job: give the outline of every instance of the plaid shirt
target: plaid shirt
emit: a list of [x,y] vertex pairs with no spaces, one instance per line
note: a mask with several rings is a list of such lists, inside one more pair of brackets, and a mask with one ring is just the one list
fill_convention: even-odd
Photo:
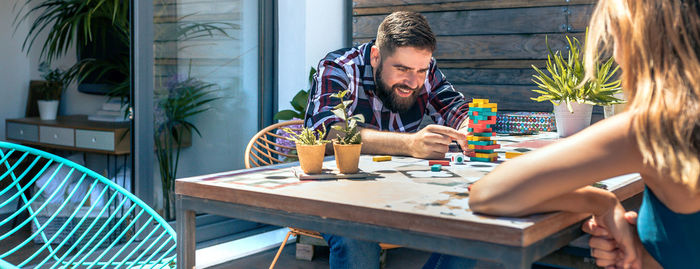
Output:
[[456,91],[437,67],[435,59],[431,60],[422,91],[418,95],[415,105],[408,111],[401,113],[395,113],[386,108],[375,92],[374,73],[370,61],[370,50],[375,41],[371,41],[357,47],[338,50],[330,53],[320,62],[309,93],[309,100],[305,116],[305,126],[320,130],[322,123],[329,131],[331,125],[342,120],[332,113],[333,107],[340,103],[339,99],[329,97],[334,93],[349,89],[346,99],[354,100],[348,111],[354,114],[364,114],[365,122],[361,127],[379,130],[399,132],[417,132],[424,115],[429,115],[437,124],[454,127],[456,130],[467,117],[468,107],[468,102],[461,93]]

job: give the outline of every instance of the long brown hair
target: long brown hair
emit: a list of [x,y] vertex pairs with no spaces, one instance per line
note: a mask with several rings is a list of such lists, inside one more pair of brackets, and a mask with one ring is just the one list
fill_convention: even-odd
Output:
[[666,0],[600,0],[592,16],[585,50],[587,77],[593,77],[593,65],[601,53],[609,52],[614,47],[615,57],[622,70],[622,86],[629,100],[628,109],[633,115],[632,127],[645,162],[655,167],[658,173],[685,185],[695,193],[700,193],[700,126],[698,122],[700,118],[700,21],[698,1]]

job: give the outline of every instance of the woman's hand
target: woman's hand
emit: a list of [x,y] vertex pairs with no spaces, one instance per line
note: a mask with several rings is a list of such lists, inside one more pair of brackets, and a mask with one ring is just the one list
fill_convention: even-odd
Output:
[[[642,247],[637,237],[635,226],[631,225],[627,219],[625,210],[618,201],[614,207],[603,213],[594,215],[591,221],[595,222],[595,226],[591,228],[600,235],[591,239],[591,255],[597,259],[596,264],[607,268],[614,265],[625,269],[630,268],[634,269],[642,267]],[[610,246],[611,242],[615,244],[615,249]],[[595,228],[601,228],[606,231],[603,232]]]
[[[605,268],[616,268],[617,263],[623,261],[623,253],[618,247],[616,242],[610,235],[607,229],[604,228],[599,225],[593,217],[587,221],[583,223],[582,228],[583,231],[591,235],[589,242],[589,244],[591,251],[591,255],[596,261],[596,265]],[[633,211],[629,211],[624,214],[625,220],[632,225],[636,225],[637,217],[637,213]],[[643,246],[637,246],[641,248]]]

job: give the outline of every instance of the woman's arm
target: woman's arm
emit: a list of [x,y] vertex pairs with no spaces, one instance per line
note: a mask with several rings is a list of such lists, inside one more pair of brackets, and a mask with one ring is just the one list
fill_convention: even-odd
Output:
[[588,188],[572,194],[577,189],[595,182],[618,175],[637,172],[641,169],[642,158],[631,130],[631,118],[629,113],[624,113],[600,122],[570,137],[548,146],[531,152],[521,157],[510,160],[500,165],[487,175],[472,185],[470,195],[470,207],[474,212],[497,215],[516,216],[539,212],[562,210],[578,212],[592,212],[586,203],[577,201],[604,199],[599,192],[592,192]]

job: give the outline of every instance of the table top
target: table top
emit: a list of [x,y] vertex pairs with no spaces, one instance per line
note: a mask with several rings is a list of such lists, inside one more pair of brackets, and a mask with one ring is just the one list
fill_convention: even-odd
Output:
[[131,124],[130,122],[112,122],[96,121],[88,120],[88,115],[66,115],[62,116],[58,116],[55,120],[42,120],[38,117],[33,117],[10,119],[5,120],[11,122],[40,125],[46,126],[76,128],[94,130],[100,130],[111,131],[117,129],[129,129]]
[[[493,217],[475,214],[468,207],[468,186],[483,176],[504,160],[505,152],[524,152],[544,146],[556,140],[556,133],[543,133],[538,135],[520,136],[501,136],[495,137],[503,147],[498,151],[501,160],[495,163],[470,162],[460,165],[445,166],[441,172],[431,172],[427,160],[396,156],[386,162],[373,162],[370,155],[360,156],[360,170],[372,174],[366,179],[311,180],[299,180],[294,174],[295,165],[291,164],[263,167],[178,179],[174,188],[177,194],[191,197],[286,211],[296,213],[390,227],[416,232],[448,236],[514,246],[527,246],[582,220],[589,215],[561,212],[534,215],[522,218]],[[608,179],[601,182],[622,200],[632,197],[644,189],[638,173]],[[324,162],[324,168],[336,168],[333,159]]]

